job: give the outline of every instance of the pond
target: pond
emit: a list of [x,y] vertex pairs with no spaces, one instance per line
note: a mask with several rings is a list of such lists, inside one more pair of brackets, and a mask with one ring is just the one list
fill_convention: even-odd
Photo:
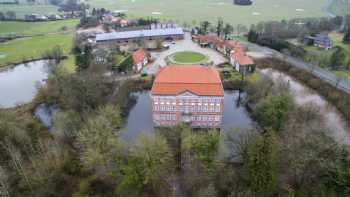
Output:
[[53,127],[53,119],[56,113],[60,111],[60,109],[58,105],[49,105],[45,103],[41,104],[36,108],[34,113],[35,117],[39,119],[43,124],[51,130]]
[[0,101],[0,107],[5,108],[15,107],[16,105],[30,102],[34,97],[37,92],[37,87],[41,84],[47,79],[50,68],[50,61],[46,60],[38,60],[40,61],[35,61],[18,65],[14,67],[1,72],[0,73],[0,94],[1,92]]
[[[133,93],[133,95],[136,99],[136,103],[131,109],[129,113],[125,127],[122,133],[123,133],[122,138],[126,140],[130,140],[135,138],[141,133],[150,133],[154,132],[154,127],[152,118],[151,103],[149,90],[140,92]],[[231,128],[236,128],[247,129],[255,127],[255,123],[250,117],[244,106],[245,105],[240,104],[239,100],[245,97],[245,94],[240,94],[239,91],[225,91],[224,98],[224,111],[222,127],[223,131],[228,130]]]

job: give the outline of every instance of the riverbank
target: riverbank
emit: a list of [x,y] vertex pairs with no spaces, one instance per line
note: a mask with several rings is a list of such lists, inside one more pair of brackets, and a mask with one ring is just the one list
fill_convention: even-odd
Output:
[[333,86],[303,69],[297,68],[286,62],[273,58],[267,58],[263,59],[256,59],[255,61],[257,64],[258,68],[272,68],[278,70],[291,76],[301,82],[301,83],[314,90],[335,106],[339,112],[341,112],[346,120],[350,123],[350,95],[345,92],[334,87]]

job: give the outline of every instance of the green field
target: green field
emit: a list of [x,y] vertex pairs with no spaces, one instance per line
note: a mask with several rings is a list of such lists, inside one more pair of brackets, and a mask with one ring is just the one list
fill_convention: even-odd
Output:
[[274,20],[278,20],[299,17],[310,17],[327,16],[323,9],[327,4],[327,0],[256,0],[252,6],[239,6],[233,5],[232,0],[150,0],[89,0],[88,3],[93,7],[103,7],[112,10],[127,10],[127,14],[134,17],[147,16],[176,20],[180,23],[185,21],[190,24],[192,24],[192,20],[195,20],[197,24],[200,21],[209,20],[215,23],[218,17],[222,17],[227,22],[234,24],[251,24],[259,21]]
[[38,5],[39,4],[31,5],[26,4],[14,5],[5,5],[1,4],[0,7],[0,12],[6,13],[8,11],[15,11],[16,13],[16,18],[24,18],[24,15],[29,14],[34,14],[32,13],[40,14],[44,14],[57,13],[57,7],[52,5],[46,5],[42,4]]
[[60,45],[63,49],[66,54],[71,50],[72,43],[73,37],[73,33],[58,33],[54,34],[49,34],[45,36],[39,36],[27,38],[18,39],[4,43],[0,44],[0,54],[2,54],[0,57],[0,66],[4,66],[10,63],[18,62],[22,60],[36,58],[40,58],[44,52],[50,49],[56,45]]
[[79,22],[79,20],[75,19],[71,19],[73,20],[62,20],[58,21],[42,22],[17,22],[1,21],[0,24],[0,36],[9,35],[7,34],[24,35],[44,34],[48,33],[57,32],[61,32],[63,27],[67,27],[69,31],[70,30],[74,29]]
[[350,14],[350,0],[333,0],[333,1],[329,9],[330,11],[339,15],[345,15]]

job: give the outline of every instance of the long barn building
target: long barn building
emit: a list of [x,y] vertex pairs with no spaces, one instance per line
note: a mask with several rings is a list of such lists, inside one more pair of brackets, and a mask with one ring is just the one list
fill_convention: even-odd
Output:
[[119,32],[106,33],[98,34],[96,36],[96,44],[98,45],[102,45],[119,44],[136,43],[142,41],[154,40],[158,39],[165,40],[179,40],[184,38],[184,32],[182,28],[178,27],[174,28],[166,28],[148,29],[138,30]]

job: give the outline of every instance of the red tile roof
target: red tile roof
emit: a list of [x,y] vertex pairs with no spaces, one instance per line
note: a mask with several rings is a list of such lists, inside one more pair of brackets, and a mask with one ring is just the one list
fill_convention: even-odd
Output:
[[187,91],[202,96],[223,96],[223,89],[220,77],[218,71],[214,68],[197,65],[172,65],[162,69],[158,72],[152,88],[151,93],[157,95],[177,95]]
[[229,48],[230,49],[235,51],[230,54],[233,55],[234,55],[234,59],[241,65],[249,65],[254,64],[253,60],[248,56],[247,56],[243,47],[239,41],[235,40],[225,40],[217,36],[213,35],[197,35],[193,36],[193,39],[198,40],[201,42],[205,42],[215,44],[216,46]]
[[135,65],[143,61],[147,56],[146,51],[143,49],[139,49],[133,53],[132,58],[133,56],[133,61],[134,65]]
[[235,61],[239,62],[238,63],[238,64],[243,65],[250,65],[254,64],[253,60],[248,56],[246,54],[243,48],[241,47],[237,47],[233,53]]

